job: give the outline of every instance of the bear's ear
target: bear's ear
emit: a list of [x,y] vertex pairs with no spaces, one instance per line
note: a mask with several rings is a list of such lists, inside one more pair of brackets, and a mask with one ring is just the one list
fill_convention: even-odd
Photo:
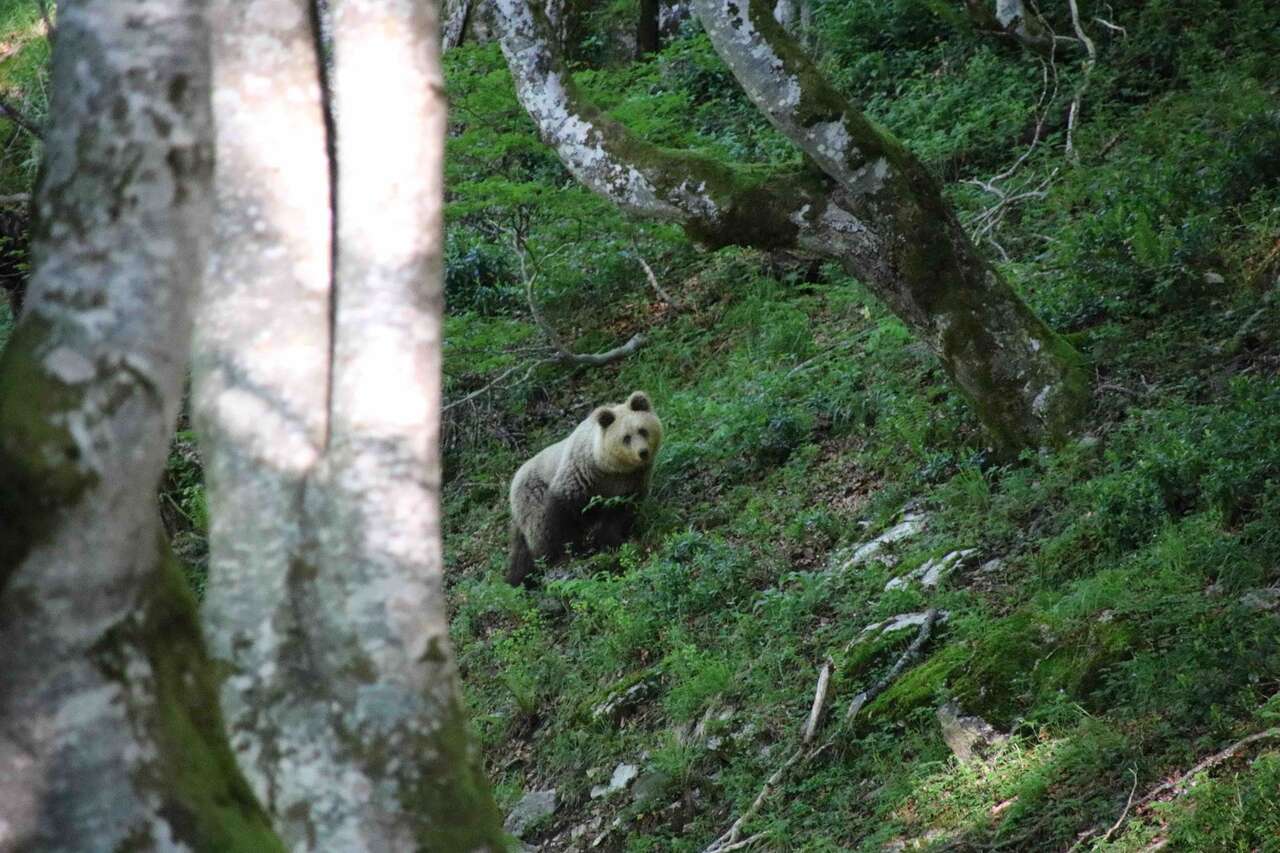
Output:
[[595,415],[595,419],[602,428],[608,428],[616,419],[615,415],[609,408],[600,408]]
[[630,396],[628,400],[628,406],[633,411],[651,411],[651,404],[646,394],[641,391],[635,391]]

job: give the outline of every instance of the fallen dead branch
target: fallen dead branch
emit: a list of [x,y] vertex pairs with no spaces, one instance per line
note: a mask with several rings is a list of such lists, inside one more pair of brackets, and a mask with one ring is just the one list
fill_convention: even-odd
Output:
[[646,337],[642,334],[638,333],[622,345],[600,353],[576,353],[569,348],[539,310],[533,294],[533,286],[537,276],[537,272],[530,274],[527,268],[524,247],[517,241],[515,247],[522,277],[525,283],[526,297],[531,316],[550,342],[555,353],[546,362],[561,363],[593,367],[603,366],[632,354],[646,343]]
[[633,249],[635,256],[645,273],[649,285],[659,297],[677,310],[683,310],[683,305],[662,287],[651,267],[640,253],[638,248],[633,241]]
[[[1093,846],[1108,842],[1124,825],[1132,814],[1139,812],[1168,793],[1173,792],[1176,796],[1186,792],[1195,776],[1229,760],[1250,745],[1259,741],[1280,737],[1280,727],[1274,727],[1246,737],[1202,760],[1188,771],[1175,779],[1156,786],[1135,803],[1133,799],[1133,792],[1136,788],[1137,780],[1135,773],[1133,786],[1127,804],[1116,822],[1103,835],[1093,842]],[[1071,847],[1069,852],[1080,848],[1091,836],[1087,834]]]
[[832,668],[832,663],[829,658],[821,669],[809,717],[805,727],[801,743],[807,744],[811,741],[816,732],[826,700]]
[[1246,737],[1201,761],[1183,775],[1172,781],[1161,784],[1149,792],[1134,805],[1134,811],[1140,810],[1170,791],[1183,792],[1178,790],[1184,787],[1196,775],[1229,760],[1246,747],[1261,740],[1280,737],[1280,727],[1274,727]]
[[810,712],[803,732],[801,744],[781,766],[768,778],[752,803],[730,826],[724,833],[704,849],[703,853],[727,853],[732,850],[742,849],[762,838],[762,833],[742,839],[742,828],[760,809],[771,792],[782,780],[789,769],[806,756],[806,746],[812,738],[825,703],[831,672],[831,663],[828,659],[820,671]]
[[[622,359],[634,353],[647,343],[645,334],[637,333],[624,343],[611,349],[595,353],[580,353],[572,351],[541,312],[534,297],[533,286],[538,274],[529,272],[524,247],[519,239],[513,239],[530,315],[548,342],[549,354],[527,363],[514,365],[507,368],[481,387],[443,406],[442,411],[447,411],[471,401],[499,386],[523,368],[524,372],[514,384],[521,384],[529,379],[538,368],[552,364],[569,365],[580,367],[600,367]],[[656,279],[651,279],[656,288]]]
[[1096,63],[1097,53],[1094,43],[1085,32],[1081,23],[1077,0],[1068,0],[1074,29],[1079,40],[1085,47],[1087,54],[1083,67],[1083,75],[1072,102],[1069,113],[1065,147],[1068,158],[1079,159],[1074,149],[1074,132],[1077,126],[1082,99],[1088,87],[1093,69]]
[[861,708],[876,698],[896,680],[910,663],[918,656],[929,639],[938,617],[938,609],[929,608],[915,638],[910,645],[881,680],[868,690],[858,693],[851,702],[845,716],[846,721],[854,719]]
[[[829,659],[820,671],[810,712],[804,727],[800,745],[768,778],[751,804],[730,826],[724,833],[704,849],[703,853],[723,853],[744,848],[764,837],[762,833],[742,839],[742,830],[746,823],[757,814],[767,799],[794,766],[808,762],[837,742],[835,734],[813,750],[807,748],[815,733],[826,701],[833,664]],[[854,717],[861,707],[887,689],[920,653],[930,637],[938,616],[937,608],[930,608],[913,642],[886,674],[872,688],[857,695],[845,717],[846,722]]]
[[43,132],[37,125],[17,108],[4,99],[0,97],[0,114],[37,139],[43,140]]

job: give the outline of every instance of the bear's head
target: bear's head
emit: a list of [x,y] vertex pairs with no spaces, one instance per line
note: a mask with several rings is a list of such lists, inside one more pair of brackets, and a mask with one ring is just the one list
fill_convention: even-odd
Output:
[[616,474],[629,474],[645,469],[652,465],[662,441],[662,424],[654,412],[647,394],[635,390],[623,404],[601,406],[592,413],[591,418],[597,426],[594,459],[603,471]]

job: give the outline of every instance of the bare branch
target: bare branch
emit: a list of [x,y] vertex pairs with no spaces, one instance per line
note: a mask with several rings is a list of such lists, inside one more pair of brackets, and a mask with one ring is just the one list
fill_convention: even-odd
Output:
[[824,664],[820,672],[810,713],[803,734],[802,743],[807,744],[811,742],[815,734],[826,700],[832,668],[832,663],[829,658]]
[[[1141,810],[1158,798],[1171,791],[1181,793],[1181,789],[1196,775],[1230,759],[1247,746],[1260,740],[1280,737],[1280,727],[1274,727],[1246,737],[1201,761],[1190,770],[1174,780],[1159,785],[1135,803],[1133,799],[1137,784],[1137,776],[1135,771],[1131,769],[1134,781],[1127,803],[1116,822],[1099,838],[1093,842],[1092,847],[1108,842],[1125,823],[1131,813]],[[1082,848],[1084,844],[1097,830],[1083,835],[1067,852],[1071,853]]]
[[806,753],[806,747],[814,736],[826,700],[833,663],[828,659],[821,668],[810,713],[803,731],[801,743],[795,751],[768,779],[752,803],[731,825],[729,829],[708,846],[702,853],[726,853],[746,847],[765,836],[758,834],[741,840],[742,829],[746,822],[757,814],[770,793],[781,782],[787,771],[803,758],[806,762],[821,750]]
[[603,366],[626,357],[633,353],[645,344],[647,340],[643,334],[637,333],[624,344],[604,352],[581,354],[571,350],[541,313],[533,296],[533,285],[537,275],[528,273],[525,256],[526,250],[522,242],[515,240],[514,245],[519,263],[521,275],[525,283],[526,296],[531,315],[538,326],[550,341],[556,355],[547,361],[591,367]]
[[32,120],[28,118],[17,108],[11,104],[4,98],[0,98],[0,113],[22,129],[38,139],[44,140],[43,132]]
[[1085,32],[1081,24],[1077,0],[1068,0],[1074,29],[1078,38],[1085,47],[1088,55],[1084,63],[1083,77],[1073,99],[1069,114],[1066,141],[1066,154],[1074,159],[1079,159],[1074,149],[1074,131],[1077,125],[1082,98],[1089,84],[1090,76],[1096,61],[1097,54],[1095,45]]
[[896,680],[910,663],[918,656],[931,635],[933,627],[938,617],[938,610],[930,607],[912,643],[881,680],[868,690],[857,694],[851,702],[845,717],[846,721],[853,719],[862,707],[876,698]]
[[1117,32],[1123,37],[1127,38],[1127,30],[1125,27],[1117,25],[1107,20],[1097,16],[1094,16],[1093,20],[1109,30]]
[[[442,407],[442,411],[446,412],[455,407],[466,403],[480,396],[497,385],[521,367],[523,365],[515,365],[503,371],[492,380],[480,388],[455,401],[450,402]],[[529,366],[525,376],[526,379],[537,366],[548,363],[548,359],[542,359]]]
[[1280,727],[1274,727],[1246,737],[1196,764],[1193,768],[1174,780],[1160,785],[1148,793],[1135,804],[1135,810],[1140,810],[1158,798],[1171,791],[1176,791],[1186,786],[1193,777],[1226,761],[1233,757],[1246,747],[1260,740],[1280,737]]
[[678,310],[683,310],[683,305],[666,291],[659,283],[657,278],[651,267],[640,253],[638,247],[633,241],[633,249],[636,259],[642,267],[645,273],[650,286],[660,298]]
[[1125,807],[1120,816],[1104,835],[1101,840],[1104,842],[1109,841],[1115,832],[1119,829],[1126,819],[1133,804],[1138,780],[1136,770],[1130,767],[1130,772],[1133,777],[1133,784]]

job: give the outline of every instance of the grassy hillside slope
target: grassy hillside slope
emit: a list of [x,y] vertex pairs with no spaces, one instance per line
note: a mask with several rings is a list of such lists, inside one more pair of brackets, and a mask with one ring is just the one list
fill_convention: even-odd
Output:
[[[1280,835],[1280,741],[1260,740],[1212,767],[1197,785],[1127,809],[1159,784],[1280,718],[1280,225],[1280,13],[1262,0],[1167,0],[1083,10],[1100,54],[1083,95],[1075,161],[1064,153],[1068,106],[1083,82],[1081,50],[1065,44],[1052,67],[966,27],[943,3],[818,2],[817,50],[828,73],[931,164],[974,231],[999,218],[984,245],[1034,307],[1088,356],[1097,378],[1087,432],[1067,448],[993,460],[973,419],[905,330],[840,270],[744,250],[698,253],[668,229],[628,221],[572,183],[520,111],[495,47],[462,47],[447,58],[453,113],[446,373],[455,401],[510,369],[496,388],[449,411],[445,537],[457,649],[490,773],[506,806],[526,792],[556,787],[560,806],[525,836],[547,850],[699,851],[725,830],[796,747],[825,661],[833,673],[818,755],[794,767],[745,828],[760,850],[1031,850],[1268,849]],[[594,406],[637,388],[649,390],[668,429],[642,536],[617,552],[575,562],[531,593],[503,584],[506,482],[523,458],[564,434]],[[781,161],[797,156],[751,109],[703,38],[692,28],[648,63],[591,66],[593,45],[584,46],[580,82],[611,112],[653,141],[740,160]],[[528,243],[538,305],[579,351],[606,349],[645,329],[650,344],[625,362],[592,372],[533,364],[546,348],[527,312],[512,240]],[[849,723],[844,707],[885,675],[915,636],[915,629],[863,636],[866,625],[931,607],[945,611],[918,659]],[[961,765],[944,742],[936,712],[947,701],[1009,735],[981,761]],[[846,565],[853,548],[901,520],[905,511],[924,513],[928,527],[887,550],[897,563]],[[887,582],[955,549],[975,549],[936,589]],[[1040,103],[1045,131],[1015,173],[995,183],[1013,202],[993,212],[998,197],[976,184],[1010,170],[1034,140]],[[683,305],[679,311],[654,296],[632,254],[639,250]],[[639,778],[623,791],[592,798],[620,763],[635,765]],[[600,32],[629,15],[624,3],[598,13]],[[1054,29],[1071,32],[1064,4],[1048,4]]]

